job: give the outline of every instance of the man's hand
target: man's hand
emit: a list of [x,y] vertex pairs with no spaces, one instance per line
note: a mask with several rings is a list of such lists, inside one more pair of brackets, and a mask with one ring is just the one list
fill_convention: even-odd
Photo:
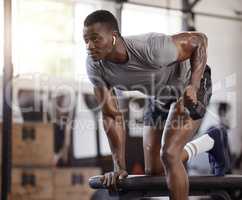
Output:
[[193,105],[196,105],[198,103],[197,96],[197,90],[194,86],[190,85],[188,85],[185,89],[184,95],[183,98],[185,107],[189,107]]
[[127,171],[125,170],[119,170],[121,171],[113,172],[109,172],[104,174],[102,178],[103,182],[103,184],[108,187],[110,191],[117,191],[117,184],[118,180],[121,180],[127,177],[128,175]]

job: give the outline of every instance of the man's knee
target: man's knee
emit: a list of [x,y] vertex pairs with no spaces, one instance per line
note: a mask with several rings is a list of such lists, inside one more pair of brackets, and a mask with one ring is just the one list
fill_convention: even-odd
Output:
[[181,151],[177,148],[171,147],[167,147],[169,148],[163,148],[160,153],[161,159],[164,165],[167,167],[171,166],[177,163],[178,161],[179,163],[180,157],[180,153]]

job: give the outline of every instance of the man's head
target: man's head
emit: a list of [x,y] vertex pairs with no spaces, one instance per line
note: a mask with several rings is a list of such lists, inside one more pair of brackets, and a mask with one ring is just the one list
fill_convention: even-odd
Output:
[[115,45],[117,39],[120,35],[120,34],[117,21],[113,14],[111,12],[104,10],[97,10],[87,16],[84,22],[83,36],[86,44],[87,46],[88,54],[95,60],[105,59],[108,55],[110,55]]

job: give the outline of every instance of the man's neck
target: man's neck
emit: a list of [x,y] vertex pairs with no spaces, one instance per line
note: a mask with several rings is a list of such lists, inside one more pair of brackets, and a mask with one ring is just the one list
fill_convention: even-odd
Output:
[[121,63],[119,64],[125,63],[127,62],[129,58],[128,59],[128,55],[126,47],[124,42],[122,38],[120,37],[119,37],[116,42],[116,43],[113,47],[112,51],[106,59],[106,60],[116,63]]

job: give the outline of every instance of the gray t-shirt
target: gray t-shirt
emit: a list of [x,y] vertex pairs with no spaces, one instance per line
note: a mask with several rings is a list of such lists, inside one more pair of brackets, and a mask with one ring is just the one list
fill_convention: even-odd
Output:
[[133,90],[137,90],[149,96],[154,96],[160,99],[168,99],[173,96],[179,97],[190,80],[191,70],[190,62],[189,60],[179,63],[177,62],[178,52],[176,47],[170,36],[159,33],[150,33],[141,35],[125,37],[123,38],[125,43],[129,59],[125,64],[119,64],[104,60],[94,62],[88,55],[87,60],[87,73],[91,82],[96,86],[103,86],[114,87],[118,89],[131,91]]

